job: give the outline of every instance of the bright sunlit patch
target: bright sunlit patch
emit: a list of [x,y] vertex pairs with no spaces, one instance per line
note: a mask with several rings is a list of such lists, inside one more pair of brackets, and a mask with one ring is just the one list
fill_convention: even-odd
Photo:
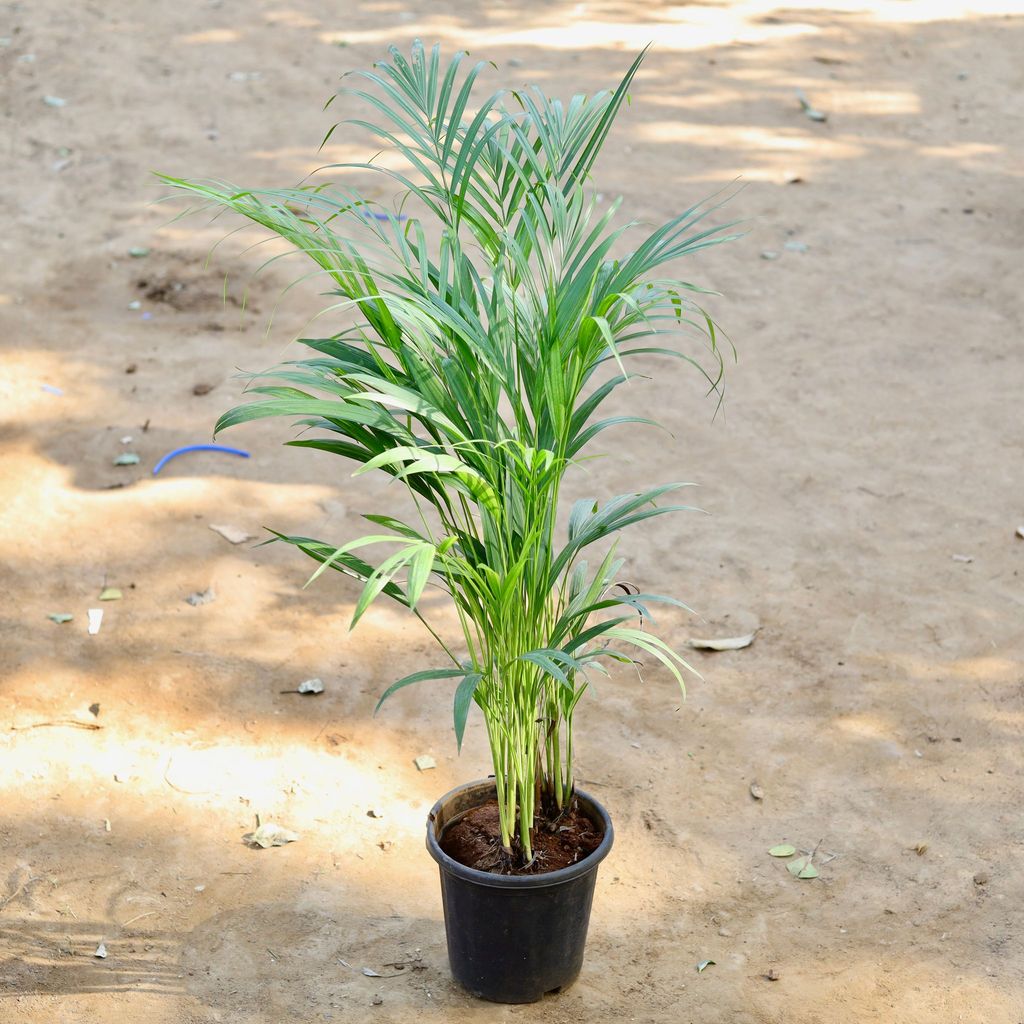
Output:
[[641,139],[654,143],[685,143],[690,145],[785,154],[806,153],[821,157],[840,159],[854,158],[863,154],[865,147],[860,143],[818,136],[797,130],[776,130],[756,127],[717,125],[713,127],[704,124],[665,120],[636,126],[635,133]]
[[893,734],[893,727],[879,716],[870,714],[852,714],[839,717],[832,720],[832,725],[841,732],[860,739],[885,740],[891,739]]
[[[779,0],[750,0],[723,6],[676,6],[660,10],[658,19],[630,21],[599,20],[590,4],[580,3],[570,12],[549,15],[549,24],[536,24],[546,19],[540,10],[534,12],[535,27],[509,31],[485,26],[471,27],[442,16],[420,18],[408,24],[409,31],[423,36],[459,38],[460,44],[476,51],[504,47],[536,47],[551,51],[572,51],[603,48],[634,52],[653,42],[657,51],[689,52],[710,47],[740,44],[753,45],[822,34],[824,30],[814,22],[840,14],[880,24],[917,24],[1020,13],[1020,0],[839,0],[824,5],[818,0],[793,0],[780,9]],[[358,31],[339,30],[320,33],[321,42],[383,45],[394,41],[395,29],[390,22],[378,29]]]
[[237,30],[224,28],[214,28],[179,37],[177,41],[191,45],[216,44],[236,42],[241,39],[241,35]]

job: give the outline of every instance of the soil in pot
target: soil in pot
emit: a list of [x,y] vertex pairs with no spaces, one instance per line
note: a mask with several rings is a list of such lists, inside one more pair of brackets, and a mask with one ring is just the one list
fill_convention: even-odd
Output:
[[502,848],[497,801],[493,799],[464,813],[444,830],[440,843],[442,850],[456,861],[469,867],[496,874],[511,875],[537,874],[558,870],[581,861],[599,847],[604,831],[580,809],[575,799],[562,813],[552,817],[539,816],[532,835],[533,859],[527,866],[519,866],[519,857],[511,858]]

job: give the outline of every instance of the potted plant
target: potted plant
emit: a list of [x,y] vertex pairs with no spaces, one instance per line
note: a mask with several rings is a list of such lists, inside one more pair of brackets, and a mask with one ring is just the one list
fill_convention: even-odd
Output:
[[[634,666],[638,652],[660,662],[681,686],[687,664],[669,644],[646,629],[651,602],[681,603],[620,582],[615,534],[629,526],[687,506],[659,503],[686,484],[650,487],[603,501],[576,500],[564,524],[558,513],[563,481],[606,428],[654,422],[638,414],[599,416],[603,402],[635,376],[626,367],[644,353],[681,358],[699,369],[718,393],[722,363],[714,323],[694,299],[703,289],[674,278],[664,267],[724,238],[720,229],[703,227],[709,208],[695,205],[652,231],[616,222],[618,202],[606,206],[589,190],[590,172],[644,56],[641,52],[615,89],[561,103],[534,89],[473,95],[484,62],[464,69],[462,53],[447,64],[417,41],[408,60],[395,48],[350,90],[373,115],[340,123],[372,133],[399,161],[333,165],[333,169],[377,173],[401,191],[396,207],[385,209],[352,188],[330,183],[260,191],[160,176],[172,186],[259,223],[313,259],[337,298],[322,315],[352,317],[327,337],[302,340],[314,355],[263,374],[253,390],[260,398],[223,414],[216,430],[268,416],[291,416],[314,434],[286,443],[325,451],[402,482],[412,499],[412,515],[367,514],[378,532],[340,543],[274,533],[320,563],[312,578],[331,568],[362,582],[352,626],[381,594],[403,605],[429,629],[447,662],[391,682],[377,704],[414,682],[454,681],[453,719],[459,748],[472,705],[483,712],[494,777],[450,792],[429,812],[427,844],[440,869],[452,974],[475,994],[497,1001],[527,1002],[571,982],[580,969],[597,867],[612,846],[612,825],[603,807],[576,787],[573,766],[575,712],[593,674],[610,661]],[[427,620],[421,600],[429,586],[449,595],[460,629],[457,643]],[[685,350],[667,347],[659,336],[693,326],[710,352],[710,371]]]

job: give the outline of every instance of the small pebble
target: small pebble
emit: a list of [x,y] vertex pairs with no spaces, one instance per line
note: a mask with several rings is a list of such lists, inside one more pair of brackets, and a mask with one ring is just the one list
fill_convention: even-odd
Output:
[[988,884],[989,880],[988,872],[980,871],[974,874],[973,879],[974,884],[978,886],[983,886]]

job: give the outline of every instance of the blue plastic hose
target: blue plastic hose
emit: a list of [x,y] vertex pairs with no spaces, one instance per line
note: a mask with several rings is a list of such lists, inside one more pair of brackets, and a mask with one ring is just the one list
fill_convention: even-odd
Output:
[[184,446],[173,450],[162,457],[154,467],[152,472],[154,476],[170,461],[180,455],[195,451],[214,451],[246,458],[250,458],[250,453],[243,450],[226,446],[207,444],[199,444]]

